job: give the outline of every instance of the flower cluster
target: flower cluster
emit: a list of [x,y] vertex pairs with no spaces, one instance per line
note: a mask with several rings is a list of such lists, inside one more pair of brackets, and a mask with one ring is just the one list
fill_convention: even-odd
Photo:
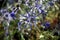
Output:
[[[54,8],[56,0],[50,0],[49,2],[48,0],[32,0],[30,1],[30,0],[20,0],[20,2],[18,2],[16,4],[13,4],[13,5],[12,4],[10,6],[7,6],[7,8],[3,8],[0,10],[0,14],[2,14],[1,16],[3,16],[4,20],[3,20],[4,22],[3,23],[6,21],[6,24],[7,24],[6,26],[3,27],[6,28],[5,30],[8,30],[8,27],[10,27],[11,24],[10,23],[11,21],[14,21],[15,22],[14,25],[17,25],[17,28],[18,30],[21,30],[21,27],[22,29],[25,29],[25,28],[30,28],[30,30],[34,24],[34,27],[37,27],[37,22],[40,21],[41,23],[40,25],[46,26],[44,28],[47,28],[50,27],[50,22],[48,21],[47,22],[44,22],[44,20],[47,20],[45,19],[48,14],[52,9],[56,9]],[[9,4],[13,2],[9,0]],[[16,20],[18,20],[17,22]],[[7,26],[8,24],[9,26]],[[28,27],[28,26],[30,26]],[[50,10],[51,9],[51,10]],[[13,24],[12,24],[13,25]],[[22,26],[23,26],[23,27]],[[7,27],[7,28],[6,27]],[[8,32],[7,32],[8,33]]]
[[[42,14],[42,19],[44,19],[48,12],[48,11],[50,7],[54,6],[55,3],[56,1],[56,0],[51,0],[51,1],[48,1],[48,0],[36,0],[34,1],[34,0],[33,1],[32,0],[30,1],[30,0],[26,0],[21,2],[20,4],[18,3],[17,4],[18,4],[17,7],[15,7],[12,5],[12,6],[7,6],[11,8],[5,8],[5,9],[2,9],[0,11],[5,19],[7,19],[8,21],[11,21],[11,20],[16,20],[17,18],[16,16],[17,14],[21,16],[19,16],[19,20],[20,20],[19,22],[21,21],[24,22],[24,19],[26,19],[25,22],[26,22],[30,24],[35,21],[35,25],[36,25],[36,17],[39,17],[41,13]],[[26,11],[25,9],[27,8],[22,9],[21,5],[26,6],[31,10],[29,12],[28,9],[27,10],[28,12],[24,12],[24,10]],[[21,11],[21,13],[19,14],[16,12]],[[9,9],[11,10],[11,12],[8,11]],[[22,2],[25,2],[25,3],[22,3]],[[10,0],[9,2],[11,2]],[[25,13],[23,14],[23,12]],[[30,4],[32,4],[30,5]],[[18,6],[18,5],[20,5]],[[22,3],[22,4],[21,4]],[[17,8],[18,7],[18,8]]]

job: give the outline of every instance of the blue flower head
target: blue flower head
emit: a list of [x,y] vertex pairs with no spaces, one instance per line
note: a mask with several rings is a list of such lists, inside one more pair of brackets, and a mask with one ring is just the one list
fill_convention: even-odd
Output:
[[29,22],[29,20],[26,21]]
[[47,22],[43,25],[48,28],[49,26],[50,28],[50,23],[48,22]]
[[53,2],[49,2],[49,5],[52,6],[54,5]]
[[21,25],[21,22],[18,22],[18,25]]
[[13,11],[10,15],[11,17],[15,17],[15,13]]
[[43,10],[41,10],[41,13],[44,14],[46,12]]
[[20,30],[21,22],[16,23],[18,24],[18,30]]
[[8,17],[8,14],[4,15],[7,17]]

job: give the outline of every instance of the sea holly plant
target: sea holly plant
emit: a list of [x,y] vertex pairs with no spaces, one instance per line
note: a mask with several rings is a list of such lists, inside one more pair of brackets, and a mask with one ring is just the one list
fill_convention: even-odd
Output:
[[[48,17],[48,15],[51,11],[51,13],[53,13],[57,10],[56,9],[58,10],[59,9],[57,5],[55,5],[56,3],[55,4],[56,0],[30,0],[32,1],[28,0],[20,0],[20,3],[19,1],[15,3],[11,4],[10,3],[12,3],[12,1],[8,0],[11,2],[9,2],[9,7],[7,4],[7,8],[2,8],[0,11],[1,12],[0,15],[1,13],[4,19],[3,24],[5,32],[6,31],[5,35],[7,35],[7,34],[11,36],[11,38],[14,33],[12,32],[17,29],[19,29],[16,31],[21,32],[21,37],[24,38],[22,35],[23,35],[24,31],[25,30],[29,28],[30,28],[30,30],[31,32],[33,25],[35,29],[36,27],[36,30],[40,31],[39,30],[38,26],[37,28],[38,21],[37,23],[38,19],[41,23],[40,25],[44,26],[42,27],[46,29],[49,27],[50,27],[50,22],[48,21],[46,21],[46,17]],[[7,38],[6,40],[8,40]],[[52,11],[53,11],[54,12],[52,12]],[[8,32],[9,31],[11,32]],[[22,40],[23,40],[23,39],[22,38]]]

